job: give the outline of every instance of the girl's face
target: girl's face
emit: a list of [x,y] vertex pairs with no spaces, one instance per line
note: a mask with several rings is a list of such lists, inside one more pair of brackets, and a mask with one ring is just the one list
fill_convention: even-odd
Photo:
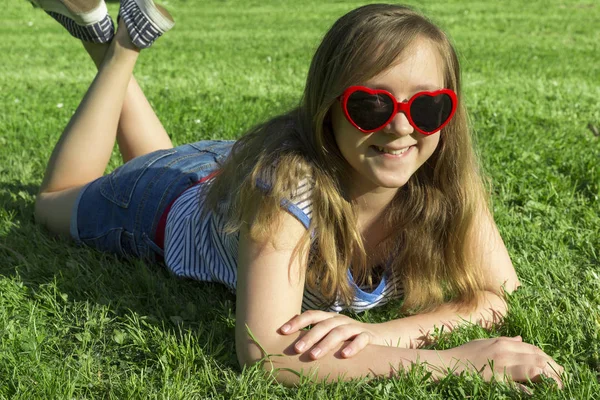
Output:
[[[441,130],[431,135],[424,135],[415,130],[409,123],[404,113],[399,112],[390,123],[381,130],[366,134],[358,130],[345,118],[339,100],[332,106],[332,124],[336,142],[343,156],[352,167],[353,171],[350,181],[352,193],[356,194],[382,190],[383,188],[396,189],[406,184],[409,179],[432,154],[438,145]],[[419,91],[440,89],[444,87],[443,62],[436,49],[427,40],[418,40],[401,55],[399,62],[366,82],[358,84],[374,89],[384,89],[394,95],[398,101],[405,101]],[[404,151],[401,155],[383,152],[378,148],[383,148],[389,151]]]

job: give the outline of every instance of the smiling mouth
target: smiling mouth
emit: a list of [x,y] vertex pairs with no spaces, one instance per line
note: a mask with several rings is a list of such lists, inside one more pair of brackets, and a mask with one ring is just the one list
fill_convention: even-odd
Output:
[[414,146],[410,146],[399,150],[395,150],[387,149],[383,147],[372,145],[374,146],[370,146],[376,150],[376,151],[380,153],[384,153],[394,155],[399,155],[403,154],[412,148]]

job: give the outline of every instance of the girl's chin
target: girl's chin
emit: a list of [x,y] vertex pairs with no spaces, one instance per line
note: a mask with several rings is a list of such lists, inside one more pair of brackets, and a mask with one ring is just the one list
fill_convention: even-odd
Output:
[[404,186],[409,181],[410,176],[406,177],[402,176],[403,177],[394,176],[396,177],[385,177],[374,175],[376,176],[371,176],[370,181],[373,186],[373,190],[378,188],[383,189],[398,189]]
[[378,186],[382,188],[391,189],[398,189],[404,186],[408,182],[408,178],[407,180],[397,181],[391,182],[385,181],[380,183]]
[[411,174],[405,174],[407,173],[399,174],[390,174],[376,173],[379,171],[373,171],[375,172],[372,176],[372,182],[378,186],[384,188],[388,188],[390,189],[395,188],[399,188],[403,186],[407,183],[410,178]]
[[362,187],[362,191],[370,191],[398,189],[406,185],[412,175],[409,171],[383,171],[378,168],[367,168],[357,174],[355,173],[349,182],[351,186],[355,186],[355,188]]

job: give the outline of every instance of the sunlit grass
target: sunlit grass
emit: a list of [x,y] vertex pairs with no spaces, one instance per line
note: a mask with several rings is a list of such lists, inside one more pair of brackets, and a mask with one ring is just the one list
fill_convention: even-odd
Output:
[[[416,370],[398,379],[325,385],[309,384],[290,390],[269,382],[254,369],[240,371],[234,349],[235,299],[223,286],[174,279],[162,267],[124,261],[51,238],[33,223],[33,200],[52,148],[95,74],[80,44],[44,13],[18,1],[4,5],[0,28],[0,206],[0,398],[204,398],[208,397],[319,398],[416,398],[517,398],[519,393],[505,385],[485,383],[475,377],[453,376],[434,384]],[[447,30],[458,48],[463,66],[464,95],[484,169],[492,179],[495,218],[524,287],[510,298],[511,310],[504,326],[491,333],[469,327],[444,338],[437,347],[442,350],[482,336],[519,334],[555,358],[566,370],[564,392],[547,383],[532,386],[535,398],[592,398],[600,392],[600,140],[586,126],[600,124],[600,29],[600,6],[591,1],[466,2],[452,1],[412,2]],[[236,138],[249,127],[296,104],[300,96],[310,59],[319,39],[336,18],[361,3],[354,1],[170,1],[167,5],[178,25],[142,55],[134,73],[176,144],[211,138]],[[353,317],[372,322],[399,317],[397,302]],[[109,3],[110,12],[116,17],[118,4]],[[116,152],[110,167],[119,165]]]

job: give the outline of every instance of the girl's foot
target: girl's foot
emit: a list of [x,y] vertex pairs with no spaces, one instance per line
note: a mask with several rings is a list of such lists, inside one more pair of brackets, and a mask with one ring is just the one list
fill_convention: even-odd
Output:
[[33,5],[41,8],[48,14],[64,26],[71,35],[83,41],[89,42],[100,43],[110,42],[114,35],[114,24],[108,13],[104,0],[29,0]]
[[141,49],[149,47],[155,40],[169,30],[174,26],[174,21],[171,15],[162,7],[157,5],[151,0],[122,0],[119,15],[122,19],[126,27],[130,37],[134,45]]

